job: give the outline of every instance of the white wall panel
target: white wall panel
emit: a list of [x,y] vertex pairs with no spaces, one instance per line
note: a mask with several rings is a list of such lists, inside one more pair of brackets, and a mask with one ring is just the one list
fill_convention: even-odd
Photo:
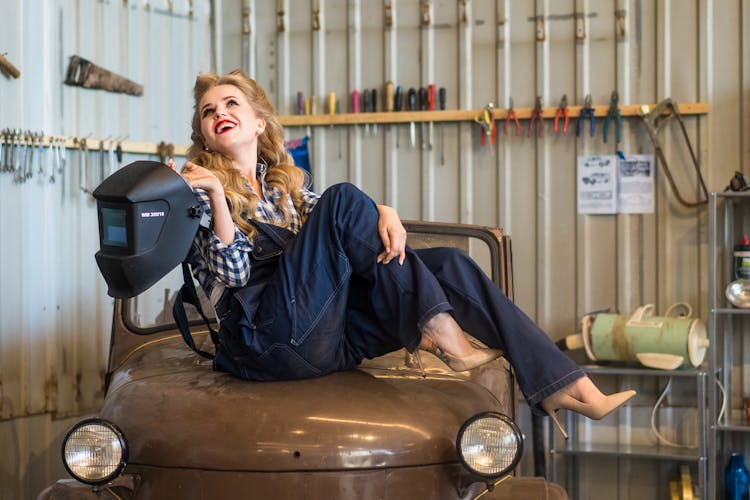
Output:
[[[0,447],[0,498],[33,498],[47,482],[61,475],[58,446],[70,417],[96,411],[102,402],[112,303],[94,260],[98,239],[95,202],[81,187],[93,188],[101,180],[99,151],[68,150],[66,169],[52,183],[48,177],[55,164],[55,154],[47,149],[34,162],[33,177],[16,183],[12,172],[0,172],[0,344],[0,441],[8,445]],[[196,73],[210,69],[209,0],[174,2],[170,13],[167,2],[125,2],[113,0],[1,0],[0,5],[5,26],[0,32],[0,48],[22,73],[18,80],[0,77],[0,129],[19,129],[70,137],[184,144],[189,136],[192,101],[191,92]],[[76,54],[144,86],[144,96],[138,97],[63,85],[69,57]],[[146,157],[127,154],[122,164]],[[195,5],[192,18],[189,11],[190,2]]]

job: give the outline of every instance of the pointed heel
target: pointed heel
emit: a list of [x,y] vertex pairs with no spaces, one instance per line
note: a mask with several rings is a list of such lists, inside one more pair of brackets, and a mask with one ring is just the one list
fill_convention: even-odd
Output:
[[422,378],[426,378],[426,373],[423,366],[419,349],[417,349],[412,353],[417,363],[417,366],[419,370],[422,377]]
[[555,410],[550,411],[542,405],[543,408],[557,428],[565,440],[568,440],[569,436],[559,421]]

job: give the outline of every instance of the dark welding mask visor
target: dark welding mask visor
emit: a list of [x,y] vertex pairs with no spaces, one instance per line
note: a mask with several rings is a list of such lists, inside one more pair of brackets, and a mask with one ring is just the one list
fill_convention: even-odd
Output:
[[136,296],[150,287],[173,269],[185,259],[198,228],[201,216],[200,205],[189,185],[180,175],[164,164],[153,161],[137,161],[124,167],[105,179],[92,194],[97,202],[100,248],[95,257],[99,268],[108,286],[108,294],[113,297],[124,298]]

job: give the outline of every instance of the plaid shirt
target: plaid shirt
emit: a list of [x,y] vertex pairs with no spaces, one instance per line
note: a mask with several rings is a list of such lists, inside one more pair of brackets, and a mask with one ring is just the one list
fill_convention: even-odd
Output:
[[[254,244],[240,229],[235,226],[235,239],[230,245],[223,244],[212,230],[200,229],[193,242],[188,259],[194,275],[213,304],[217,303],[226,287],[240,287],[247,284],[252,270],[249,255],[252,251]],[[302,197],[301,213],[297,212],[289,195],[283,198],[278,188],[269,188],[265,181],[267,167],[263,164],[258,164],[256,174],[262,188],[265,200],[259,200],[255,210],[254,220],[283,227],[297,234],[302,226],[302,217],[310,213],[319,199],[319,195],[307,189],[308,185],[300,189]],[[209,221],[211,217],[210,201],[207,193],[201,189],[193,190]],[[283,212],[278,208],[283,205],[286,209],[290,219],[285,222]]]

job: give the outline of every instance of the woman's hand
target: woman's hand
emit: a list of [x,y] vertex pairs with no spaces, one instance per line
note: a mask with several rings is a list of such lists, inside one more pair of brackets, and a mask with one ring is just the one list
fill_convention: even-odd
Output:
[[[188,161],[185,165],[181,172],[182,177],[194,188],[204,189],[209,195],[220,194],[223,198],[223,188],[220,182],[214,173],[207,169],[192,162]],[[168,165],[176,170],[176,166],[172,160]]]
[[[235,228],[225,196],[223,187],[214,173],[203,167],[188,161],[180,173],[185,180],[189,183],[191,187],[205,190],[208,195],[211,208],[212,224],[214,233],[224,244],[229,245],[234,241],[235,233]],[[172,158],[166,164],[171,168],[176,171],[176,164]]]
[[407,237],[406,231],[395,209],[385,205],[377,205],[379,215],[378,228],[381,239],[385,249],[377,258],[378,263],[388,264],[394,258],[398,256],[398,261],[401,266],[406,257],[405,249]]

